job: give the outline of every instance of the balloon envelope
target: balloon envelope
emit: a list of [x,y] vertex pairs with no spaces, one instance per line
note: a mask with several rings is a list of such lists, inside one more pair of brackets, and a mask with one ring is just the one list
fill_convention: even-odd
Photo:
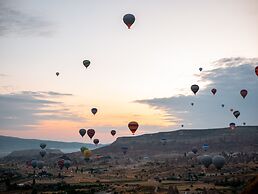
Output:
[[97,112],[97,108],[92,108],[91,111],[94,116]]
[[192,151],[195,155],[198,151],[199,150],[195,147],[194,148],[193,146]]
[[84,129],[80,129],[79,132],[82,137],[86,134],[86,130]]
[[122,149],[123,154],[126,154],[128,150],[128,147],[123,146],[121,149]]
[[44,165],[44,162],[42,161],[37,161],[37,167],[40,169],[42,169]]
[[198,92],[199,88],[199,86],[195,84],[191,86],[191,89],[194,94],[196,94]]
[[38,167],[37,166],[37,160],[33,159],[31,162],[31,166],[34,168]]
[[85,150],[83,153],[84,158],[89,159],[90,158],[92,154],[90,150]]
[[209,147],[209,145],[207,144],[203,144],[202,149],[205,151],[207,151]]
[[56,76],[59,76],[59,72],[56,72]]
[[115,136],[116,132],[115,130],[111,130],[111,135],[114,136]]
[[130,28],[135,21],[135,16],[132,14],[126,14],[125,16],[124,14],[123,21],[127,26],[129,30]]
[[83,154],[84,150],[88,150],[88,148],[83,146],[80,148],[80,149]]
[[226,105],[223,104],[220,106],[224,107]]
[[199,70],[200,71],[202,71],[204,69],[200,67]]
[[40,146],[43,150],[46,146],[46,144],[45,143],[41,143]]
[[89,67],[90,63],[90,61],[89,60],[85,60],[84,59],[83,64],[86,68]]
[[240,95],[244,98],[247,96],[248,92],[247,90],[243,89],[240,91]]
[[201,162],[207,169],[210,165],[211,163],[212,165],[212,160],[211,156],[207,155],[203,155],[201,158]]
[[66,168],[67,170],[71,165],[71,161],[69,160],[64,160],[64,165]]
[[212,160],[213,165],[219,170],[224,166],[225,162],[225,158],[223,156],[219,155],[215,156],[214,156]]
[[131,131],[133,135],[134,135],[134,134],[138,128],[139,126],[139,124],[137,122],[133,121],[131,121],[128,125],[128,127]]
[[258,66],[256,66],[255,71],[255,72],[258,77]]
[[98,145],[99,141],[99,139],[94,139],[93,141],[95,145]]
[[60,160],[59,159],[57,163],[59,167],[61,170],[62,170],[64,166],[64,161],[65,160],[61,159]]
[[215,95],[217,91],[217,89],[213,88],[211,91],[213,95]]
[[87,134],[90,138],[91,140],[92,138],[95,134],[95,130],[93,129],[88,129],[87,132]]
[[240,112],[238,111],[234,111],[233,114],[237,119],[240,115]]
[[46,155],[46,151],[42,149],[41,151],[40,149],[40,154],[42,158]]
[[236,128],[235,123],[230,123],[229,125],[232,130]]

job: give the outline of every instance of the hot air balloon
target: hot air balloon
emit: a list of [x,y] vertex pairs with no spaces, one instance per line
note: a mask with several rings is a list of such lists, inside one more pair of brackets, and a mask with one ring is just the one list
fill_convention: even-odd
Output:
[[166,138],[162,138],[160,141],[162,145],[166,145],[167,141],[167,139]]
[[59,72],[56,72],[56,76],[59,76]]
[[71,165],[71,161],[69,160],[64,160],[64,166],[66,167],[67,171],[68,169]]
[[197,91],[198,93],[199,87],[199,86],[195,84],[191,86],[192,93],[193,92],[196,96]]
[[90,61],[89,60],[85,60],[84,59],[83,64],[87,69],[89,67],[90,63]]
[[127,153],[128,149],[129,148],[124,146],[122,147],[121,148],[124,155]]
[[131,121],[128,125],[128,127],[131,131],[133,135],[134,135],[134,134],[138,128],[139,126],[139,124],[137,122],[133,121]]
[[255,71],[255,72],[258,77],[258,66],[256,66]]
[[230,109],[231,112],[233,112],[233,109]]
[[229,125],[232,130],[236,128],[235,123],[230,123]]
[[211,91],[213,95],[215,95],[217,91],[217,89],[213,88]]
[[246,124],[244,121],[243,123],[244,127]]
[[123,21],[127,26],[129,30],[130,28],[135,21],[135,16],[131,14],[126,14],[125,16],[124,14]]
[[242,89],[240,92],[240,95],[244,98],[247,96],[248,92],[246,89]]
[[85,161],[89,161],[90,158],[92,154],[93,153],[89,150],[85,150],[83,153],[83,154]]
[[223,104],[220,106],[224,107],[226,105]]
[[111,135],[114,136],[115,136],[116,132],[115,130],[111,130]]
[[37,161],[37,167],[40,169],[42,169],[44,165],[44,162],[42,161]]
[[211,156],[207,155],[203,155],[201,158],[201,162],[207,169],[210,165],[211,163],[212,165],[212,160]]
[[219,170],[224,166],[225,162],[225,158],[223,156],[219,155],[215,156],[214,156],[212,160],[213,165]]
[[196,157],[198,164],[202,164],[202,157],[204,157],[200,155]]
[[99,139],[94,139],[93,141],[95,145],[98,145],[99,141]]
[[181,127],[183,128],[184,126],[182,123]]
[[194,104],[192,101],[191,105],[193,106]]
[[240,112],[238,111],[234,111],[233,114],[237,119],[240,115]]
[[79,132],[82,137],[86,134],[86,130],[84,129],[80,129]]
[[37,160],[33,159],[32,161],[31,159],[31,166],[35,169],[37,166]]
[[87,132],[87,134],[90,138],[91,140],[92,138],[95,134],[95,130],[93,129],[88,129]]
[[203,144],[202,149],[205,151],[207,151],[209,147],[209,145],[207,144]]
[[188,156],[186,157],[191,159],[196,155],[192,152],[193,151],[189,152],[186,154]]
[[97,108],[92,108],[91,111],[94,116],[97,112]]
[[46,155],[46,151],[42,149],[43,150],[39,150],[41,151],[39,152],[42,158]]
[[88,150],[88,148],[83,146],[80,148],[80,149],[83,154],[84,150]]
[[198,151],[199,150],[195,147],[194,148],[193,146],[192,151],[195,155]]
[[202,71],[204,69],[201,67],[200,66],[199,71]]
[[59,159],[57,163],[61,171],[63,169],[64,165],[64,159],[60,159],[60,161]]
[[41,143],[40,145],[41,149],[43,149],[47,146],[46,145],[45,143]]

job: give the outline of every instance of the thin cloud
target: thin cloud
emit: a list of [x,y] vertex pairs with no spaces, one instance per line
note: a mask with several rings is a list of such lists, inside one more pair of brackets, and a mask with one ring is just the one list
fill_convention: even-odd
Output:
[[[249,59],[245,58],[225,58],[214,62],[214,69],[202,72],[200,76],[200,82],[209,82],[205,87],[200,89],[196,96],[192,95],[184,95],[174,96],[167,98],[158,98],[138,100],[135,102],[149,105],[154,108],[163,110],[167,112],[167,117],[175,118],[176,117],[182,119],[184,123],[191,123],[191,127],[201,128],[214,127],[223,127],[229,123],[234,122],[241,125],[243,121],[249,124],[257,124],[258,112],[256,106],[258,102],[258,88],[257,86],[258,82],[257,77],[254,72],[254,68],[258,63],[258,59],[256,58]],[[233,114],[228,110],[232,108],[241,112],[239,119],[235,119]],[[245,100],[240,95],[240,89],[247,89],[249,93]],[[213,87],[217,89],[217,93],[214,97],[210,91]],[[189,105],[193,101],[194,106]],[[220,105],[225,104],[224,108]]]
[[46,21],[39,17],[29,15],[18,10],[5,3],[8,1],[0,1],[0,36],[3,36],[11,34],[15,34],[32,35],[30,34],[41,36],[50,36],[52,33],[51,26],[50,22]]
[[[21,91],[23,92],[4,94],[0,94],[0,129],[26,129],[27,126],[34,126],[38,124],[42,121],[49,120],[66,120],[71,121],[80,122],[85,119],[75,114],[67,108],[65,104],[59,100],[50,100],[49,98],[50,96],[45,94],[52,94],[52,92],[43,92]],[[59,97],[63,96],[67,96],[67,94],[55,93],[54,95]]]

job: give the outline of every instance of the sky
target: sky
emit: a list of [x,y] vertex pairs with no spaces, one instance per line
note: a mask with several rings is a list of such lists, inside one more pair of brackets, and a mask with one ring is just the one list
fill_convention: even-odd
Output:
[[[253,70],[258,64],[258,0],[162,0],[122,1],[114,0],[104,1],[96,0],[92,1],[84,0],[73,1],[63,0],[7,0],[0,0],[0,135],[68,141],[90,142],[88,137],[81,138],[78,132],[80,128],[92,128],[96,130],[95,138],[99,138],[101,143],[110,143],[118,137],[132,135],[127,126],[130,121],[137,121],[140,126],[135,135],[175,130],[183,124],[185,129],[227,127],[231,121],[239,125],[245,122],[249,125],[258,125],[258,110],[255,105],[258,101],[258,79]],[[127,13],[135,14],[136,20],[129,31],[121,18]],[[190,90],[191,84],[199,84],[200,90],[195,97]],[[247,89],[249,93],[245,100],[239,95],[240,89]],[[240,110],[241,116],[236,120],[229,109]],[[86,69],[81,62],[87,58],[92,64]],[[90,110],[94,107],[98,108],[98,112],[94,117]],[[217,93],[214,97],[210,91],[212,87],[217,89]],[[116,129],[117,133],[115,137],[110,135],[111,129]],[[198,71],[200,67],[204,68],[202,72]],[[226,104],[223,109],[220,104]],[[56,72],[61,73],[57,78]]]

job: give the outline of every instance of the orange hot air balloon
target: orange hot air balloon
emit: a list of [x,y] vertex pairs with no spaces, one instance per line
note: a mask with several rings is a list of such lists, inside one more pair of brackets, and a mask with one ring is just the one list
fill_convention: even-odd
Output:
[[138,128],[139,126],[139,124],[137,122],[133,121],[131,121],[128,125],[128,127],[131,131],[133,135],[134,135],[134,134]]
[[218,89],[213,88],[211,91],[213,94],[214,96],[216,94],[217,90]]
[[241,96],[244,98],[247,96],[248,92],[246,89],[242,89],[240,92]]
[[256,66],[255,71],[255,72],[258,77],[258,66]]

